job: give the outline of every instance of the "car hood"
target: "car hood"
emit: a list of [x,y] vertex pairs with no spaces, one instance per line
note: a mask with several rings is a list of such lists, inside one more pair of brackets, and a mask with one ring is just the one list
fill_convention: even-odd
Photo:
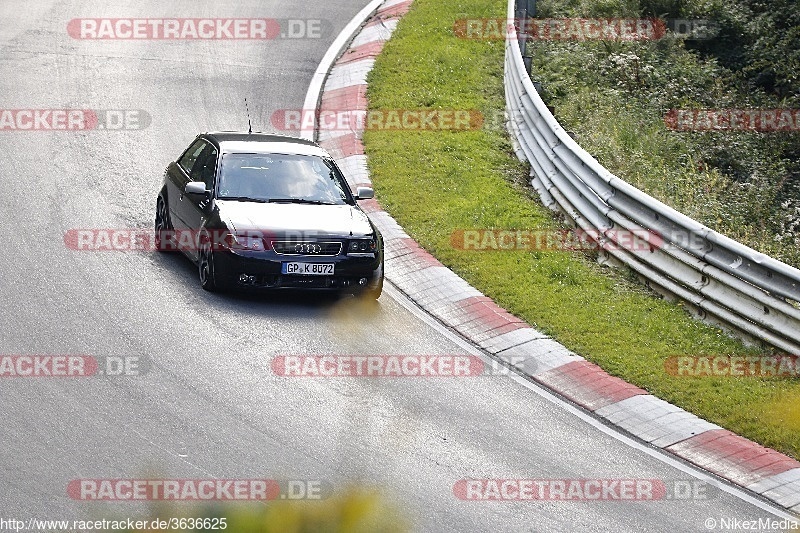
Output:
[[374,232],[368,218],[360,209],[350,205],[318,205],[275,203],[264,203],[228,200],[220,200],[216,202],[220,218],[231,229],[237,232],[258,231],[271,233],[277,236],[285,235],[332,236],[365,236]]

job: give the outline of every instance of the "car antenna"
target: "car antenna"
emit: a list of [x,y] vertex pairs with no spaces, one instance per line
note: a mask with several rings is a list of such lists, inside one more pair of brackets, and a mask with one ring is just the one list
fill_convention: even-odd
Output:
[[244,101],[245,99],[246,112],[248,120],[248,134],[252,134],[252,128],[248,105],[247,103],[247,99],[245,97]]

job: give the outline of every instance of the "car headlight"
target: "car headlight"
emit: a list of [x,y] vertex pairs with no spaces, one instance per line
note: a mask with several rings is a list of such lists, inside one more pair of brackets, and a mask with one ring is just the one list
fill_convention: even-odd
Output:
[[351,240],[348,245],[348,253],[374,253],[377,248],[377,243],[375,239],[361,239],[357,240]]
[[240,235],[229,233],[225,239],[225,243],[229,249],[233,250],[248,251],[264,251],[265,247],[263,239],[260,237],[248,235]]

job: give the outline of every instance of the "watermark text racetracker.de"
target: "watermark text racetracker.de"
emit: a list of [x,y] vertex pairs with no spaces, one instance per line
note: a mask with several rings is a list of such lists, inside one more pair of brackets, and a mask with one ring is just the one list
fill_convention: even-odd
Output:
[[530,41],[653,41],[661,39],[668,35],[683,39],[702,40],[714,38],[719,32],[718,24],[714,21],[706,19],[672,19],[666,20],[655,18],[543,18],[509,19],[475,18],[477,19],[457,19],[452,29],[456,36],[463,39],[484,40],[492,40],[517,39],[521,36]]
[[324,19],[274,18],[75,18],[67,23],[67,32],[73,39],[86,40],[259,40],[264,41],[280,39],[322,39],[332,36],[334,28],[332,23]]
[[[395,378],[408,377],[423,378],[440,377],[469,377],[510,375],[510,367],[493,359],[490,363],[485,363],[481,358],[469,355],[446,355],[276,355],[271,362],[271,370],[276,376],[300,378]],[[529,371],[535,362],[523,357],[512,357],[505,362],[511,366],[524,364]]]
[[17,109],[0,109],[0,132],[49,131],[132,131],[146,129],[152,122],[152,118],[147,111],[139,109],[89,109],[19,108]]
[[[70,229],[63,234],[63,243],[69,250],[88,252],[117,252],[198,251],[208,245],[214,250],[233,249],[255,251],[262,251],[271,249],[275,241],[269,231],[250,230],[233,233],[226,230],[163,230],[157,235],[153,229],[125,228],[114,229],[100,228]],[[298,232],[283,235],[286,240],[302,242],[304,239],[317,237],[316,232]]]
[[658,232],[641,228],[636,230],[618,229],[564,229],[552,228],[550,229],[459,229],[451,233],[450,243],[454,249],[468,251],[570,251],[626,250],[633,252],[649,252],[663,247],[664,241]]
[[132,479],[74,479],[67,485],[67,494],[72,500],[91,501],[266,501],[282,499],[287,500],[326,500],[332,493],[333,488],[331,483],[317,479],[167,479]]
[[349,109],[324,109],[320,110],[300,109],[280,109],[271,114],[270,121],[273,127],[281,131],[288,131],[312,128],[316,128],[321,131],[342,131],[347,132],[367,130],[388,131],[465,131],[478,130],[484,127],[484,116],[480,111],[472,109],[373,109],[369,110]]
[[717,497],[720,488],[712,484],[693,479],[665,480],[659,479],[607,478],[592,478],[558,479],[546,478],[506,479],[463,479],[456,482],[453,487],[453,493],[458,499],[470,501],[568,501],[581,502],[604,501],[687,501],[707,500]]
[[136,377],[148,373],[150,366],[150,360],[148,356],[100,356],[78,355],[26,355],[0,354],[0,378],[43,378],[47,377],[70,378],[101,376],[122,377]]
[[668,129],[681,132],[725,132],[723,131],[774,133],[781,132],[800,132],[800,109],[780,108],[776,109],[671,109],[664,115],[664,121]]
[[695,356],[684,355],[668,357],[664,363],[665,372],[671,376],[682,377],[744,377],[767,378],[800,378],[800,357],[793,355],[760,355],[756,356],[718,355],[701,355]]

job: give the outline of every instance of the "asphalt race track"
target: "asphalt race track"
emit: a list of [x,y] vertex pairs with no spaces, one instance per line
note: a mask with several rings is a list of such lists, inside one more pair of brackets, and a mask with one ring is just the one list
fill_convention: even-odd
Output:
[[[335,489],[353,485],[379,488],[414,531],[704,531],[707,518],[735,517],[743,520],[774,517],[769,506],[734,489],[710,491],[712,498],[691,500],[571,502],[547,501],[491,502],[461,501],[452,490],[458,480],[471,478],[694,480],[691,469],[615,434],[518,379],[503,376],[412,378],[286,378],[272,373],[271,358],[285,354],[338,355],[479,354],[422,315],[396,291],[388,288],[375,307],[354,300],[288,295],[263,298],[209,294],[200,289],[194,265],[182,257],[139,251],[76,251],[65,245],[64,233],[77,228],[151,228],[163,170],[200,131],[248,128],[243,99],[249,101],[254,130],[270,131],[269,118],[275,110],[301,108],[312,73],[336,35],[365,4],[367,0],[245,1],[36,1],[24,4],[3,0],[0,5],[0,109],[143,110],[151,121],[142,129],[60,131],[0,129],[0,171],[2,175],[0,246],[0,354],[137,358],[146,372],[136,376],[0,378],[0,519],[76,519],[112,512],[135,517],[148,511],[146,503],[78,501],[66,493],[70,480],[156,477],[174,479],[322,479]],[[80,40],[67,34],[69,20],[96,17],[276,18],[319,19],[328,30],[319,38],[252,40]]]

